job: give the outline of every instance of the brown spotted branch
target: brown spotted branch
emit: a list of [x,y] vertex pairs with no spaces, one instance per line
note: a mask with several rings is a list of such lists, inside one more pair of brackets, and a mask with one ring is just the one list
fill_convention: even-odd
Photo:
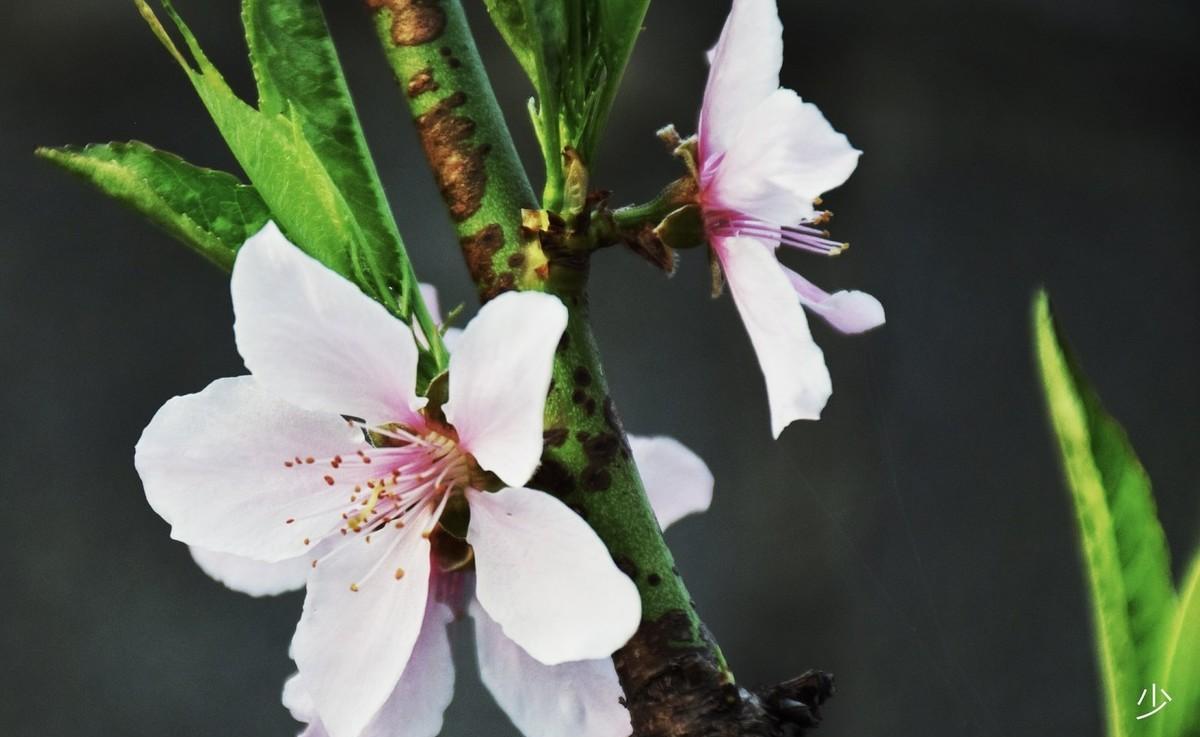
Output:
[[463,255],[483,301],[510,289],[544,290],[555,294],[569,307],[570,321],[558,348],[547,406],[544,456],[531,485],[557,496],[583,516],[602,538],[618,564],[637,583],[643,603],[643,621],[635,637],[614,656],[636,737],[713,737],[729,735],[789,735],[818,721],[818,707],[833,691],[828,675],[812,673],[764,690],[751,691],[736,684],[719,649],[699,619],[648,502],[600,364],[599,353],[589,325],[586,285],[589,256],[595,245],[593,217],[602,201],[581,191],[566,215],[540,212],[485,73],[459,0],[367,0],[387,57],[409,103],[420,139],[459,237]]

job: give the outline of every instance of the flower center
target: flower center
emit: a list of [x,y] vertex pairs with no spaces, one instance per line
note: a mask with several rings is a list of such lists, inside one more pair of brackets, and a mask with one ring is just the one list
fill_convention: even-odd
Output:
[[374,448],[357,450],[353,455],[319,459],[299,456],[284,461],[285,467],[296,469],[323,469],[323,479],[331,494],[347,494],[348,505],[342,512],[341,535],[365,534],[369,543],[371,533],[391,523],[401,529],[417,511],[432,510],[422,534],[430,536],[451,497],[474,485],[477,477],[477,466],[472,457],[459,445],[452,428],[427,428],[423,433],[401,425],[368,427],[352,421],[353,425],[364,429]]

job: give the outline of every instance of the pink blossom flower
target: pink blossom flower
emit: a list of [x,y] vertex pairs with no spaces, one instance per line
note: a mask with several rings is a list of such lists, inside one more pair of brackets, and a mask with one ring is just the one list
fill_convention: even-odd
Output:
[[[505,294],[490,302],[453,341],[446,403],[438,408],[415,393],[418,351],[411,330],[339,276],[294,248],[271,223],[243,246],[234,269],[232,288],[237,345],[252,375],[216,381],[199,393],[172,399],[157,413],[138,443],[135,460],[150,502],[207,573],[235,589],[260,596],[308,586],[304,610],[292,644],[299,671],[284,693],[287,703],[315,736],[356,737],[391,733],[400,722],[413,737],[436,735],[454,683],[445,625],[465,607],[475,619],[484,680],[514,721],[530,734],[617,737],[629,729],[609,655],[631,637],[641,617],[638,593],[588,525],[565,505],[544,492],[525,488],[542,451],[542,416],[555,346],[566,324],[566,311],[554,296],[526,293]],[[656,473],[682,474],[684,496],[672,494],[669,516],[704,509],[711,497],[711,479],[701,461],[672,440],[635,441],[634,452],[645,458],[647,441],[659,447],[648,462],[648,484]],[[439,542],[472,550],[475,572],[444,571],[436,548]],[[470,510],[463,541],[438,524]]]
[[[396,689],[361,737],[431,737],[441,731],[442,713],[452,698],[454,673],[446,627],[463,607],[473,620],[478,663],[483,683],[517,728],[528,737],[628,737],[631,730],[629,713],[620,700],[624,697],[611,657],[547,665],[538,661],[507,636],[470,591],[472,574],[435,572],[437,601],[433,601],[409,663]],[[665,529],[685,515],[706,510],[712,497],[713,479],[702,459],[671,437],[632,437],[630,441],[634,458],[644,477],[646,490],[661,526]],[[329,737],[299,673],[284,685],[283,700],[296,719],[308,724],[300,737]]]
[[835,131],[817,108],[778,84],[783,52],[782,29],[774,0],[735,0],[717,45],[709,54],[711,66],[700,117],[698,152],[700,196],[707,235],[753,344],[766,380],[774,436],[796,419],[817,419],[833,389],[821,350],[813,342],[801,304],[844,333],[864,332],[885,322],[883,308],[875,298],[858,291],[825,292],[779,262],[774,254],[779,244],[810,253],[836,255],[845,245],[830,240],[821,227],[829,215],[816,209],[821,194],[842,184],[853,172],[860,153]]

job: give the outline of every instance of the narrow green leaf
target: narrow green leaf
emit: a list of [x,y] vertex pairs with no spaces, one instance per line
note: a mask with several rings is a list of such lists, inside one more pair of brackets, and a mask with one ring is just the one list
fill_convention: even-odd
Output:
[[1136,457],[1122,428],[1109,416],[1088,384],[1074,359],[1060,341],[1047,296],[1040,292],[1034,302],[1034,326],[1039,366],[1052,421],[1059,444],[1079,526],[1082,550],[1091,594],[1095,635],[1105,692],[1110,737],[1146,733],[1135,730],[1137,694],[1147,685],[1160,650],[1165,623],[1173,610],[1175,598],[1164,535],[1158,521],[1148,477]]
[[131,207],[223,269],[231,269],[237,249],[269,220],[271,212],[253,187],[244,184],[231,174],[195,166],[174,155],[135,141],[126,143],[95,144],[84,147],[40,148],[38,155],[80,176],[108,195]]
[[1200,553],[1194,557],[1181,589],[1178,606],[1174,616],[1168,625],[1164,642],[1162,665],[1154,676],[1158,685],[1169,693],[1171,700],[1161,713],[1147,719],[1160,728],[1159,737],[1200,737]]
[[[259,112],[266,117],[294,114],[309,145],[357,220],[368,243],[362,254],[370,273],[378,275],[405,275],[408,265],[403,244],[371,156],[319,3],[313,0],[244,0],[242,14],[251,61],[259,92]],[[415,279],[405,277],[401,282],[403,310],[407,315],[411,296],[417,292]]]

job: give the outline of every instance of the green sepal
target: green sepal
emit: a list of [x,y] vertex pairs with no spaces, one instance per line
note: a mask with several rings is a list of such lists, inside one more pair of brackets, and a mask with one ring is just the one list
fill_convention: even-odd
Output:
[[255,189],[228,173],[196,166],[171,153],[159,150],[140,142],[132,141],[74,147],[39,148],[36,154],[87,180],[103,192],[135,210],[222,269],[230,270],[238,249],[245,240],[260,230],[270,218],[270,210]]

